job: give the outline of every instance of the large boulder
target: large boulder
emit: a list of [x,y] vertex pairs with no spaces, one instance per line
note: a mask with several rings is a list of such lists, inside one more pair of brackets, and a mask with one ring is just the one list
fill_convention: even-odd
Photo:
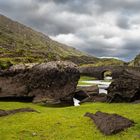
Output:
[[111,84],[108,89],[108,102],[132,102],[136,100],[140,100],[140,72],[132,70],[125,70],[121,76],[117,79],[114,80]]
[[80,75],[76,65],[75,64],[71,62],[58,61],[55,61],[51,62],[40,64],[26,68],[27,67],[20,67],[12,68],[6,71],[1,72],[0,82],[0,86],[1,90],[0,93],[0,97],[33,97],[33,102],[40,102],[45,101],[43,102],[49,101],[47,102],[57,103],[63,101],[71,100],[72,101],[77,84],[80,77]]
[[102,133],[106,135],[110,135],[118,133],[134,125],[134,121],[128,119],[124,117],[117,114],[110,114],[98,111],[99,112],[94,113],[96,114],[90,113],[86,113],[85,116],[91,118],[94,122],[97,127]]

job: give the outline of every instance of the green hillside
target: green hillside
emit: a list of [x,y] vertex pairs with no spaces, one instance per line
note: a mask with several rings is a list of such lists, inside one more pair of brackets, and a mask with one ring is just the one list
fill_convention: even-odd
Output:
[[106,65],[122,65],[123,63],[122,61],[114,59],[110,59],[104,60],[106,59],[100,59],[86,54],[73,48],[53,40],[49,38],[49,37],[26,26],[10,19],[2,15],[0,15],[0,64],[1,68],[6,68],[11,65],[14,64],[23,63],[46,62],[54,60],[69,60],[79,65],[88,64],[97,65],[95,66]]
[[129,65],[129,66],[133,66],[138,67],[140,66],[140,54],[138,54],[135,58],[135,59],[130,62]]
[[94,63],[82,64],[82,66],[92,66],[96,67],[101,66],[123,66],[127,64],[124,62],[124,61],[112,58],[107,59],[109,58],[103,58],[105,59],[100,59],[98,60]]
[[24,63],[48,61],[53,60],[57,60],[64,59],[69,56],[73,56],[78,57],[84,55],[85,57],[85,54],[73,48],[57,42],[51,39],[47,36],[30,28],[25,26],[6,17],[2,15],[0,15],[0,62],[16,63],[22,62]]

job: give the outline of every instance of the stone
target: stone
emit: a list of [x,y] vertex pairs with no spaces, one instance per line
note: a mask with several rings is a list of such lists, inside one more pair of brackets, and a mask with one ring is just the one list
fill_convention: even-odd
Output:
[[107,98],[107,95],[103,93],[101,94],[99,94],[99,89],[97,85],[93,85],[95,86],[83,87],[78,87],[74,95],[74,98],[78,99],[80,102],[80,104],[87,102],[106,102]]
[[[94,86],[80,87],[78,87],[76,91],[78,95],[78,92],[82,92],[82,91],[86,93],[85,94],[87,94],[87,96],[93,95],[99,93],[99,89],[97,85],[94,85]],[[83,94],[85,93],[81,94],[83,95]]]
[[107,100],[107,94],[102,93],[100,94],[95,94],[82,100],[80,103],[91,102],[106,102]]
[[1,89],[0,93],[0,97],[33,97],[33,102],[47,102],[45,101],[57,103],[63,101],[68,101],[72,102],[72,99],[74,95],[80,75],[79,71],[77,67],[74,63],[70,62],[62,61],[53,61],[48,63],[38,64],[27,68],[25,67],[21,67],[14,69],[13,68],[5,71],[1,72],[0,81],[0,87]]
[[107,102],[134,102],[136,100],[140,100],[140,72],[132,70],[125,70],[121,76],[117,79],[114,80],[111,84],[108,89],[108,97]]
[[31,108],[20,108],[18,109],[8,110],[4,110],[0,109],[0,117],[6,116],[9,115],[18,113],[23,112],[38,112],[39,114],[39,112]]
[[110,114],[98,111],[99,112],[94,113],[96,114],[90,113],[86,113],[85,116],[91,118],[94,122],[98,129],[105,135],[109,135],[116,134],[122,131],[123,131],[128,128],[132,126],[134,126],[134,121],[128,119],[124,117],[117,114]]

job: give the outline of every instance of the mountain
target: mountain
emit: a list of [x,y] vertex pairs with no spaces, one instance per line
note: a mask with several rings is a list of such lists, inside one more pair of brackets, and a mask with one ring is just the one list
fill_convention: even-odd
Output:
[[74,48],[68,46],[57,42],[51,39],[47,36],[28,27],[10,19],[2,15],[0,15],[0,62],[3,63],[1,62],[17,63],[24,62],[22,63],[37,62],[41,62],[55,60],[60,60],[67,59],[67,57],[72,56],[79,57],[84,56],[88,57],[87,55],[79,51]]
[[139,67],[140,67],[140,54],[139,54],[133,59],[135,60],[132,60],[129,64],[130,66]]
[[[84,64],[90,64],[97,65],[99,62],[99,65],[102,61],[104,66],[105,62],[103,60],[86,54],[73,48],[53,40],[46,35],[43,34],[32,29],[31,28],[12,20],[0,14],[0,64],[1,68],[5,68],[13,64],[24,63],[45,62],[51,61],[54,60],[69,60],[79,65]],[[118,60],[113,60],[113,64],[118,64]],[[108,64],[112,64],[110,63],[108,58],[107,63]],[[110,61],[112,62],[111,58]]]

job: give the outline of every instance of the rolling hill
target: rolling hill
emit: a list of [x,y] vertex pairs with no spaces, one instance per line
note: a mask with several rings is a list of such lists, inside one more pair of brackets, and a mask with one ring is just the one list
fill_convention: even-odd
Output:
[[133,59],[135,60],[132,60],[129,64],[130,66],[139,67],[140,67],[140,54],[139,54]]
[[60,60],[65,59],[69,56],[73,56],[77,57],[86,56],[85,54],[73,48],[57,42],[51,39],[47,36],[30,28],[25,26],[6,17],[2,15],[0,15],[0,59],[1,63],[2,61],[14,63],[25,62],[23,63],[36,62],[41,62],[55,60]]
[[[79,65],[84,64],[93,64],[98,65],[98,62],[100,65],[102,61],[104,66],[105,61],[102,59],[87,55],[87,54],[68,46],[53,40],[46,35],[45,35],[30,28],[22,24],[12,20],[5,16],[0,14],[0,64],[1,68],[5,68],[13,64],[23,63],[46,62],[54,60],[69,60]],[[112,59],[108,59],[107,62],[108,64],[112,64]],[[113,64],[117,64],[118,66],[118,60],[113,60]],[[122,66],[123,61],[119,61],[119,65],[120,63]]]

